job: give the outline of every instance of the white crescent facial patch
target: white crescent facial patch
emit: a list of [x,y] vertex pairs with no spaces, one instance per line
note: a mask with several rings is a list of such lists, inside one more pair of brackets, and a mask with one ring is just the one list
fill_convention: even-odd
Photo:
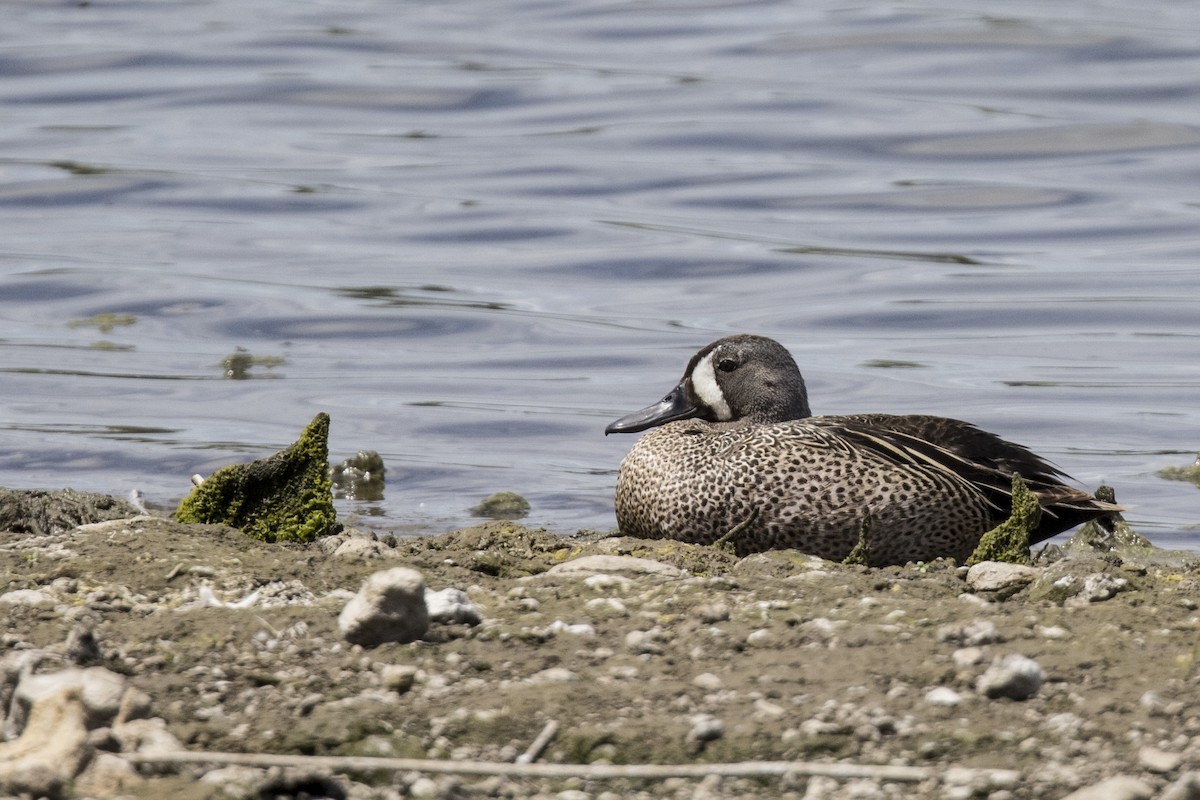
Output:
[[713,363],[713,353],[710,353],[698,362],[691,375],[692,386],[697,396],[703,404],[713,411],[718,420],[725,421],[732,419],[732,412],[716,379]]

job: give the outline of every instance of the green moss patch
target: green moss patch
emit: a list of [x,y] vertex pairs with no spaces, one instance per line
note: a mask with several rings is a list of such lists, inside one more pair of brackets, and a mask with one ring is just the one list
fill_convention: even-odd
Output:
[[329,414],[323,413],[317,415],[292,446],[272,456],[243,465],[230,465],[216,471],[181,502],[175,516],[180,523],[226,524],[240,529],[248,535],[267,542],[281,541],[308,542],[338,529],[328,473],[328,448]]

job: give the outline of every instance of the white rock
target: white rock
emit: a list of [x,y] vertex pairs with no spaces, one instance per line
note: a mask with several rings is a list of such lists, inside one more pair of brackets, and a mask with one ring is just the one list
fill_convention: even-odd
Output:
[[1079,789],[1066,796],[1061,800],[1149,800],[1153,794],[1153,790],[1149,785],[1137,778],[1127,775],[1119,775],[1101,781],[1093,785]]
[[1099,602],[1110,599],[1128,586],[1128,580],[1102,573],[1095,573],[1087,577],[1077,597],[1088,602]]
[[361,536],[351,536],[337,546],[332,555],[337,558],[352,559],[364,559],[379,558],[384,554],[385,546],[378,540],[373,537]]
[[1039,574],[1037,570],[1028,566],[1004,562],[984,561],[971,566],[966,577],[967,584],[976,592],[992,592],[1021,586],[1032,582]]
[[746,644],[753,646],[766,646],[771,644],[774,639],[774,635],[770,629],[761,628],[751,631],[746,637]]
[[1157,800],[1200,800],[1200,772],[1190,772],[1183,775],[1163,791]]
[[1171,773],[1179,768],[1182,758],[1179,754],[1165,751],[1151,746],[1144,746],[1139,749],[1138,760],[1139,764],[1149,771],[1155,773]]
[[633,584],[632,580],[623,576],[600,573],[598,574],[593,574],[584,579],[584,584],[590,588],[599,591],[612,591],[623,595],[629,591]]
[[993,621],[983,618],[978,618],[967,623],[959,625],[952,624],[943,626],[937,631],[937,637],[939,641],[955,643],[964,646],[977,646],[1004,641]]
[[55,601],[49,594],[41,590],[29,589],[20,589],[6,592],[0,595],[0,603],[11,605],[33,606],[40,607],[53,605]]
[[962,701],[962,696],[956,691],[948,687],[935,687],[925,694],[924,700],[933,705],[951,707],[959,705]]
[[87,713],[89,725],[94,726],[109,725],[117,715],[128,684],[124,677],[105,668],[96,666],[83,669],[68,669],[50,673],[42,673],[25,676],[18,685],[14,697],[21,706],[27,709],[43,698],[67,689],[77,689]]
[[425,601],[425,586],[421,574],[413,569],[398,567],[374,573],[365,580],[359,591],[345,606],[338,618],[339,630],[347,641],[365,646],[372,646],[393,641],[404,643],[419,639],[429,627],[429,616]]
[[952,655],[952,659],[956,667],[961,670],[981,664],[985,660],[986,654],[986,649],[979,647],[964,647],[955,650]]
[[430,623],[479,625],[482,621],[482,617],[478,609],[465,592],[456,588],[447,588],[437,591],[425,590],[424,599]]
[[554,667],[542,670],[529,678],[530,682],[535,683],[562,683],[573,682],[579,680],[579,676],[575,673],[563,667]]
[[594,626],[588,623],[567,623],[560,619],[556,619],[548,626],[549,630],[555,633],[565,633],[578,636],[594,636],[596,633]]
[[687,577],[687,572],[671,565],[654,560],[627,556],[603,555],[590,555],[581,557],[553,566],[542,575],[561,576],[590,575],[598,573],[617,574],[648,575],[669,578]]
[[381,677],[384,687],[399,694],[405,693],[411,689],[419,672],[419,668],[413,665],[401,664],[387,664],[382,668]]
[[1028,699],[1038,692],[1045,680],[1045,673],[1037,662],[1021,654],[1008,654],[996,660],[978,679],[976,688],[979,693],[990,698],[1004,697],[1016,700]]
[[688,741],[701,742],[712,741],[722,737],[725,732],[725,726],[722,720],[707,714],[699,714],[691,717],[692,726],[687,735]]
[[699,688],[709,691],[715,691],[722,688],[723,682],[719,676],[709,672],[697,674],[692,680],[692,683]]

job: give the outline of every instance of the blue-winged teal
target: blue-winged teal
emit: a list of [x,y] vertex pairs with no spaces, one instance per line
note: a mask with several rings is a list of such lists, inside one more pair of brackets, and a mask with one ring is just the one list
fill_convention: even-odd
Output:
[[1011,514],[1011,475],[1018,472],[1041,503],[1043,514],[1030,543],[1041,541],[1083,522],[1122,510],[1061,482],[1067,476],[1025,448],[961,421],[934,416],[892,415],[811,416],[804,381],[794,360],[782,345],[764,336],[738,335],[717,340],[693,356],[679,384],[660,402],[611,423],[605,433],[651,431],[640,438],[620,466],[615,503],[620,530],[629,535],[709,544],[741,525],[733,541],[739,554],[788,546],[838,561],[847,556],[858,542],[865,517],[870,516],[869,560],[874,565],[948,557],[963,561],[973,552],[982,534]]

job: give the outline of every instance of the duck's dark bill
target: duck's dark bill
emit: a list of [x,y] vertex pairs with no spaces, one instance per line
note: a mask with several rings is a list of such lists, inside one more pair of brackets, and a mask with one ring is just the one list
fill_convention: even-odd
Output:
[[699,409],[690,399],[685,383],[680,383],[662,400],[648,407],[620,418],[606,427],[605,433],[634,433],[672,421],[691,418],[697,415]]

